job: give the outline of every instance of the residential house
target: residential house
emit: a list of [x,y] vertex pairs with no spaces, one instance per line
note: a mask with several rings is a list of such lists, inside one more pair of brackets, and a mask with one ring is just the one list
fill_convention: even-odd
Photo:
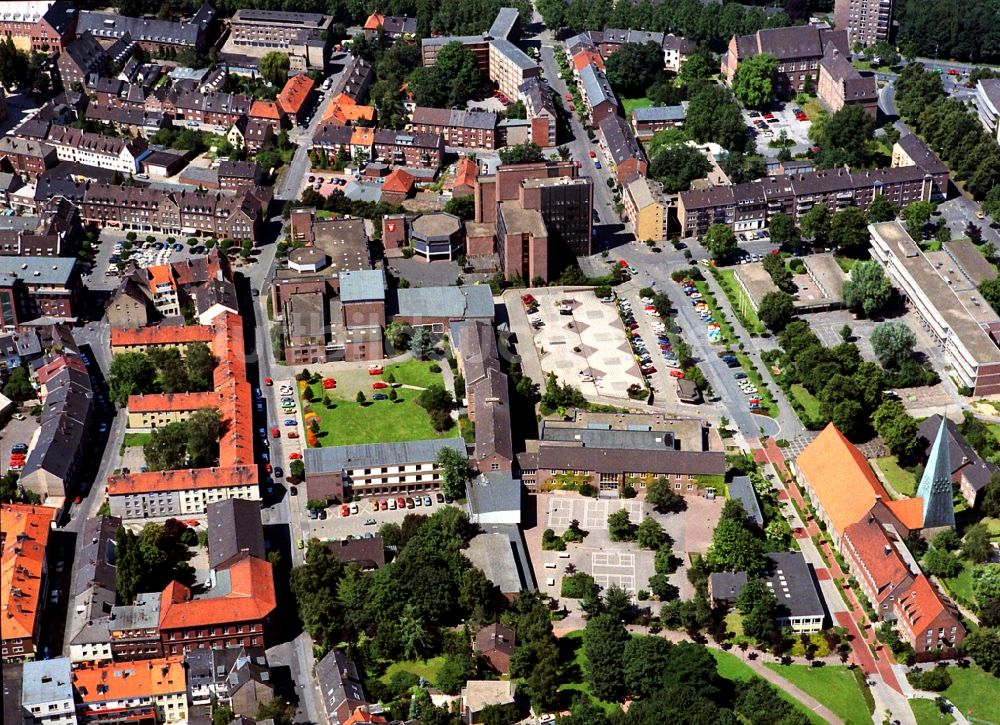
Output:
[[871,46],[881,42],[888,42],[892,32],[894,0],[836,0],[834,4],[834,21],[837,28],[847,29],[851,45]]
[[893,146],[891,163],[891,167],[918,167],[924,170],[931,177],[933,184],[930,197],[931,201],[939,201],[947,199],[950,173],[948,168],[927,144],[915,134],[907,133],[899,138]]
[[819,64],[817,92],[820,99],[834,112],[838,111],[846,105],[859,105],[873,118],[877,115],[878,91],[874,75],[862,76],[849,61],[848,57],[841,56],[836,48],[830,47]]
[[655,244],[667,241],[668,227],[668,203],[660,184],[644,176],[635,176],[624,184],[622,197],[625,214],[632,226],[637,239],[644,241],[652,240]]
[[0,140],[0,166],[26,179],[34,179],[58,163],[58,158],[55,148],[47,143],[30,140],[9,136],[2,136]]
[[491,112],[428,108],[417,106],[413,111],[411,117],[412,129],[417,132],[443,135],[446,146],[465,148],[466,147],[492,149],[496,148],[497,115]]
[[206,511],[206,526],[208,537],[208,548],[209,568],[214,571],[228,568],[237,561],[248,556],[265,559],[267,555],[264,539],[259,506],[257,502],[241,499],[231,499],[208,504]]
[[220,163],[218,171],[219,187],[224,191],[232,191],[253,190],[261,185],[263,173],[259,164],[255,161],[235,161],[225,160]]
[[490,706],[515,705],[516,684],[512,681],[506,680],[499,681],[491,680],[469,680],[461,691],[461,701],[460,714],[464,725],[477,725],[482,722],[483,711]]
[[19,719],[10,720],[5,716],[4,723],[28,723],[32,725],[76,725],[78,721],[74,696],[74,687],[71,663],[70,659],[63,657],[24,662],[21,674],[22,684]]
[[453,340],[466,385],[469,415],[476,427],[474,460],[473,465],[482,473],[502,471],[510,473],[513,467],[514,455],[511,427],[511,415],[507,375],[501,371],[495,333],[491,322],[479,320],[457,324],[457,338]]
[[187,672],[188,699],[191,705],[200,706],[228,707],[237,716],[254,716],[261,705],[268,704],[275,695],[265,651],[262,647],[241,647],[224,647],[198,648],[187,651],[184,655],[184,665]]
[[600,137],[600,145],[606,160],[614,173],[619,185],[623,184],[636,175],[646,176],[648,171],[648,160],[645,153],[633,134],[631,129],[622,117],[616,115],[601,119],[598,125]]
[[122,520],[111,516],[101,515],[84,521],[79,537],[82,547],[72,571],[70,587],[68,593],[69,600],[67,625],[75,628],[70,637],[70,661],[75,662],[110,660],[112,656],[110,629],[110,616],[116,600],[116,536]]
[[473,648],[490,666],[494,670],[502,675],[508,674],[510,669],[510,663],[515,647],[516,636],[513,629],[497,622],[483,627],[476,633]]
[[315,676],[320,689],[327,722],[344,725],[356,709],[367,707],[369,703],[363,688],[362,679],[354,662],[337,649],[331,649],[315,666]]
[[282,111],[296,124],[301,123],[306,114],[311,106],[315,83],[311,78],[302,72],[290,77],[278,95],[277,102]]
[[539,77],[530,77],[521,84],[518,89],[518,94],[525,107],[529,131],[528,140],[543,148],[550,148],[556,146],[557,140],[556,130],[558,116],[553,98],[553,93],[545,81]]
[[604,72],[591,63],[580,70],[578,82],[591,124],[597,126],[602,120],[618,115],[620,107],[616,96]]
[[76,128],[58,125],[52,125],[45,143],[55,148],[58,159],[111,170],[124,174],[134,174],[140,171],[139,159],[146,150],[147,145],[144,139],[140,138],[125,140],[114,137],[82,131]]
[[[406,133],[388,129],[375,129],[372,144],[374,157],[390,165],[420,168],[439,169],[442,163],[445,145],[444,138],[438,133]],[[356,134],[361,129],[354,129]]]
[[353,56],[347,60],[344,69],[331,89],[331,97],[338,98],[343,94],[359,103],[364,102],[370,87],[375,81],[373,68],[369,62],[360,56]]
[[417,33],[417,19],[404,16],[387,16],[375,12],[370,14],[363,26],[363,32],[366,38],[370,40],[380,36],[389,40],[397,40],[403,38],[414,38]]
[[36,655],[43,611],[48,597],[48,581],[47,548],[49,533],[59,513],[57,509],[42,506],[3,503],[0,507],[0,522],[3,534],[0,543],[2,547],[2,578],[0,582],[0,606],[4,619],[0,644],[0,654],[4,663],[33,659]]
[[62,83],[65,88],[85,87],[89,78],[92,74],[103,75],[108,66],[109,58],[105,50],[90,32],[82,32],[75,40],[65,47],[56,60],[56,66]]
[[637,139],[643,142],[647,142],[659,131],[672,128],[681,128],[686,120],[686,103],[675,106],[659,106],[636,108],[631,111],[631,120]]
[[182,657],[166,657],[138,663],[82,663],[72,671],[73,687],[78,700],[77,715],[80,725],[106,722],[111,718],[147,722],[182,723],[188,720],[188,706],[186,692],[186,675]]
[[232,145],[243,148],[249,153],[255,153],[260,150],[268,147],[273,143],[274,135],[273,122],[263,118],[248,117],[242,117],[235,122],[226,137]]

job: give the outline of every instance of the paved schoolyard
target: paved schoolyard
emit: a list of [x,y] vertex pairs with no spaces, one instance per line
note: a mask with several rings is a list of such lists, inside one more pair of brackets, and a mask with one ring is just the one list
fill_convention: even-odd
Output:
[[587,531],[607,529],[607,517],[621,508],[628,509],[631,522],[638,524],[643,518],[645,506],[644,501],[637,499],[595,499],[580,497],[572,498],[557,496],[550,499],[547,515],[547,526],[560,535],[568,528],[571,521],[577,519],[581,528]]
[[593,552],[591,573],[598,585],[603,589],[615,585],[631,592],[637,591],[635,586],[636,572],[636,554],[631,552]]
[[[533,333],[533,342],[543,370],[546,374],[552,372],[562,381],[577,387],[588,397],[602,396],[628,400],[627,389],[633,384],[643,385],[643,379],[626,337],[624,327],[613,304],[601,303],[591,290],[569,292],[556,289],[531,290],[539,304],[538,311],[530,317],[540,319],[545,324]],[[560,302],[566,302],[572,310],[572,314],[561,314],[559,308]],[[527,315],[523,305],[519,305],[518,315]],[[593,376],[593,382],[583,382],[583,375]]]

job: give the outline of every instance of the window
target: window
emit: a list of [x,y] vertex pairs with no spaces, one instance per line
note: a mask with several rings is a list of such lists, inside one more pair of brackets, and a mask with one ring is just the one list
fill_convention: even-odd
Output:
[[500,467],[498,463],[491,463],[491,471],[497,471],[501,468]]

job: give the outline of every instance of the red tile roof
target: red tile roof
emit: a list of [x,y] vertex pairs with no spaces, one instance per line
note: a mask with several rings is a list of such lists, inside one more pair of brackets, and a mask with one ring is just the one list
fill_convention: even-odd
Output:
[[227,569],[230,582],[230,591],[222,597],[191,599],[190,589],[176,581],[170,583],[161,594],[160,629],[165,630],[208,626],[219,624],[259,621],[270,615],[277,607],[271,562],[248,556]]
[[880,522],[872,517],[868,517],[846,527],[844,538],[849,550],[853,549],[862,564],[862,570],[854,572],[861,578],[868,580],[868,584],[874,591],[879,602],[902,587],[912,578],[912,574],[899,553],[893,545],[893,541]]
[[40,623],[40,615],[44,605],[41,588],[46,549],[51,523],[59,513],[56,508],[22,504],[3,504],[0,508],[0,539],[2,546],[0,557],[0,615],[2,622],[2,639],[29,639],[34,637]]
[[312,79],[304,74],[300,73],[288,79],[278,97],[278,103],[284,112],[292,114],[298,114],[308,99],[315,85]]
[[219,395],[213,391],[207,392],[173,393],[163,394],[129,395],[127,408],[129,413],[158,412],[178,412],[195,410],[206,408],[217,407],[219,403]]
[[477,163],[471,159],[463,157],[456,163],[456,176],[454,184],[455,187],[464,186],[462,187],[474,188],[479,169]]
[[397,193],[408,194],[413,187],[415,181],[414,177],[407,172],[401,169],[395,169],[386,178],[382,186],[383,191]]
[[189,344],[195,342],[211,342],[213,338],[212,328],[196,325],[185,325],[183,326],[156,326],[133,329],[125,328],[111,328],[111,347]]
[[71,356],[63,354],[57,357],[44,364],[36,370],[36,376],[39,385],[43,385],[54,375],[66,367],[76,370],[85,374],[87,373],[86,366],[80,358],[75,355]]
[[183,656],[150,659],[142,662],[118,662],[82,663],[74,667],[72,676],[74,689],[83,703],[101,703],[117,700],[129,700],[158,697],[186,691],[186,675]]
[[367,19],[363,27],[364,30],[376,30],[382,26],[383,22],[383,15],[377,12],[373,12]]
[[276,120],[280,121],[282,117],[281,108],[273,101],[256,100],[252,104],[249,115],[252,118],[259,118],[271,120]]

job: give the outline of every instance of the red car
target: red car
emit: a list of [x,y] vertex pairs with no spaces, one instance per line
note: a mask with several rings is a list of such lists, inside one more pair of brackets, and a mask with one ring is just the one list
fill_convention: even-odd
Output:
[[372,384],[372,388],[377,390],[378,389],[384,389],[389,387],[388,383],[381,381],[377,381]]
[[82,498],[80,496],[76,496],[73,500],[74,504],[78,505],[82,502]]
[[406,507],[406,501],[404,497],[398,497],[396,501],[397,505],[397,507],[401,509],[405,509]]
[[289,455],[289,460],[301,460],[302,458],[302,454],[298,452],[294,452]]
[[591,158],[596,158],[596,152],[593,150],[588,151],[590,159]]
[[270,463],[266,463],[264,467],[265,467],[265,471],[270,474],[272,471],[272,467]]
[[280,431],[278,427],[272,427],[271,432],[271,434],[272,438],[280,438]]
[[763,118],[767,120],[770,120],[774,118],[773,114],[769,112],[763,114]]
[[264,381],[265,385],[268,386],[272,386],[273,382],[272,378],[268,377],[266,377]]
[[388,509],[388,504],[387,500],[383,499],[379,499],[379,509],[384,511]]
[[571,94],[566,94],[565,97],[565,99],[567,102],[572,101],[572,97]]
[[947,72],[948,75],[955,76],[959,76],[961,75],[960,71],[959,71],[955,69],[949,69]]
[[340,513],[342,517],[346,517],[350,515],[350,508],[349,506],[345,504],[340,507]]
[[521,297],[522,303],[526,306],[530,306],[536,304],[536,299],[530,294],[526,294]]
[[331,378],[325,378],[322,382],[322,387],[325,389],[332,389],[336,388],[336,383],[335,379]]
[[368,371],[369,375],[380,375],[384,372],[382,366],[375,364],[369,366]]
[[680,370],[674,369],[669,370],[669,376],[677,378],[684,378],[685,376],[684,372]]

